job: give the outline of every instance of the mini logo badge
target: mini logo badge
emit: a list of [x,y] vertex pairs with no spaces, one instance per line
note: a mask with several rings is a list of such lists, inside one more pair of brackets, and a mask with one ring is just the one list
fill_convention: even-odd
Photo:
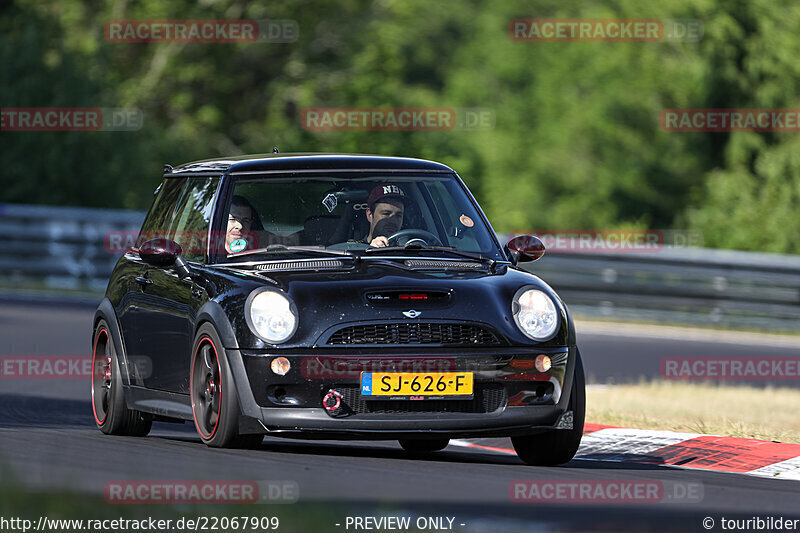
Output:
[[417,317],[421,315],[422,313],[413,309],[408,311],[404,311],[402,314],[407,317],[412,319]]

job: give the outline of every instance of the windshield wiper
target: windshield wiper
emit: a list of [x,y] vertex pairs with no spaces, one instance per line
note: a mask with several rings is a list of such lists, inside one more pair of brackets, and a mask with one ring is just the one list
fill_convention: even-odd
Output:
[[288,246],[281,244],[273,244],[266,247],[249,250],[228,255],[228,259],[260,254],[295,252],[316,253],[340,257],[345,256],[350,257],[357,261],[361,258],[352,252],[345,250],[331,250],[324,248],[309,246]]
[[366,254],[373,254],[387,252],[433,251],[440,252],[445,252],[459,257],[482,262],[489,262],[489,267],[491,271],[495,270],[496,260],[482,255],[483,254],[461,251],[454,247],[450,246],[438,246],[415,244],[408,244],[404,246],[402,246],[367,248],[364,252]]

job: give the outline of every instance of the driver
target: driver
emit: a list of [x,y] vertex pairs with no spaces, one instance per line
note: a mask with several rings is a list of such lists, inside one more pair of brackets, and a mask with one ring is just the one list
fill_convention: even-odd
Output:
[[388,247],[388,237],[402,229],[406,197],[402,189],[394,184],[382,184],[373,188],[368,198],[366,214],[367,220],[370,224],[369,232],[362,241],[373,247]]

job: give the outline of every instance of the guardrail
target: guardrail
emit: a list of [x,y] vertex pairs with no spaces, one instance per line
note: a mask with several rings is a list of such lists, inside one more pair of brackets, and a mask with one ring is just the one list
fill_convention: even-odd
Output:
[[[800,332],[800,256],[692,248],[664,247],[651,253],[549,253],[537,262],[521,265],[527,270],[541,277],[557,290],[576,316],[736,328]],[[102,209],[0,204],[0,287],[54,289],[81,291],[98,296],[105,290],[108,277],[119,256],[104,249],[104,237],[111,231],[138,230],[144,217],[142,212]]]
[[144,213],[136,211],[12,204],[0,204],[0,249],[4,251],[0,256],[0,286],[8,288],[31,288],[65,290],[101,293],[105,290],[109,276],[119,256],[107,252],[104,247],[103,237],[110,231],[139,229],[143,221]]
[[718,327],[800,332],[800,256],[695,248],[665,247],[657,252],[642,254],[546,254],[541,260],[522,266],[527,270],[541,277],[557,290],[575,315],[612,320],[658,322]]

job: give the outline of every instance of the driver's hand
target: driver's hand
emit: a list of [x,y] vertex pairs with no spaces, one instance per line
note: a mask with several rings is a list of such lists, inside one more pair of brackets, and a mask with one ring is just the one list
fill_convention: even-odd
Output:
[[383,236],[377,236],[379,237],[375,237],[370,243],[370,246],[375,247],[388,247],[388,241],[387,237]]

